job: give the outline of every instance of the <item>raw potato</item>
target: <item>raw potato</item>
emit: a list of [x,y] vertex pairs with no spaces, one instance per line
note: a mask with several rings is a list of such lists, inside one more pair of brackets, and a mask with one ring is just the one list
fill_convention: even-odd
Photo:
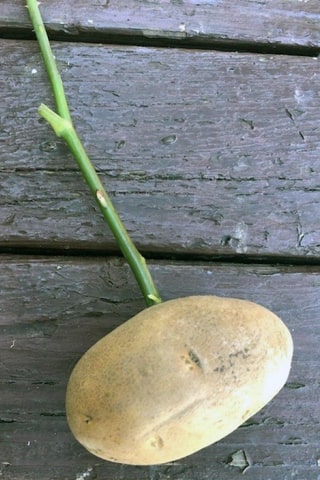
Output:
[[110,461],[138,465],[151,465],[175,460],[193,453],[213,443],[230,433],[272,399],[284,384],[289,373],[293,349],[291,336],[287,328],[279,318],[268,310],[256,304],[242,300],[209,296],[194,296],[169,301],[146,309],[97,342],[80,360],[73,371],[68,385],[66,404],[68,422],[73,433],[80,443],[92,453]]

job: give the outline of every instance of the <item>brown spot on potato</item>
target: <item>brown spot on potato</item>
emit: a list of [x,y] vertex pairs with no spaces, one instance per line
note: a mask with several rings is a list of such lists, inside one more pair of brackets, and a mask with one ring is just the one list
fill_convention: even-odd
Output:
[[88,424],[92,422],[93,418],[89,415],[85,415],[85,423]]
[[164,445],[164,442],[161,436],[160,435],[156,435],[150,439],[150,445],[154,448],[162,449]]
[[195,365],[201,369],[202,369],[202,365],[200,360],[197,354],[191,349],[188,350],[188,355],[190,359]]
[[195,368],[202,370],[203,368],[202,364],[199,357],[191,347],[185,346],[186,350],[180,357],[181,359],[191,372]]

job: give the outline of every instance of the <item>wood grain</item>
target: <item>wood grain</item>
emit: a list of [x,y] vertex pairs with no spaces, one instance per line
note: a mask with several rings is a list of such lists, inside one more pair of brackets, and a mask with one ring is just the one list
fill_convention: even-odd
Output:
[[[320,42],[319,26],[320,16],[320,6],[318,0],[298,1],[266,0],[219,0],[194,2],[193,0],[170,1],[124,0],[96,0],[89,2],[82,0],[71,0],[67,2],[60,0],[54,0],[49,2],[44,2],[41,6],[46,24],[51,35],[89,41],[114,42],[143,42],[147,44],[157,43],[173,45],[193,45],[235,49],[256,49],[272,51],[298,51],[302,49],[305,53],[319,52]],[[3,36],[30,35],[31,26],[22,0],[2,0],[0,6],[0,31]]]
[[279,267],[231,265],[212,263],[151,262],[151,271],[165,299],[194,294],[213,294],[245,298],[261,303],[282,317],[292,332],[295,344],[293,367],[286,386],[276,398],[240,428],[220,442],[190,457],[174,463],[157,467],[132,467],[104,462],[86,452],[73,438],[69,432],[65,419],[64,398],[67,379],[74,364],[84,351],[97,340],[144,307],[127,265],[115,258],[58,257],[54,258],[2,256],[0,267],[0,353],[0,378],[1,386],[0,409],[0,470],[3,477],[9,479],[57,480],[82,478],[112,480],[162,480],[166,478],[184,480],[205,480],[215,478],[226,480],[241,478],[244,468],[247,479],[262,480],[316,479],[319,474],[319,451],[318,447],[320,386],[319,381],[319,292],[320,276],[318,267]]
[[[52,97],[36,43],[32,41],[31,27],[23,0],[0,1],[0,252],[36,251],[36,256],[4,255],[0,259],[0,477],[6,480],[241,480],[319,480],[320,343],[319,326],[320,247],[319,186],[320,85],[319,81],[320,1],[248,0],[167,0],[159,2],[151,0],[43,1],[41,7],[51,38],[78,43],[55,42],[53,46],[79,132],[138,249],[156,259],[149,262],[157,286],[165,299],[194,294],[213,294],[245,298],[263,304],[283,318],[293,334],[295,349],[292,371],[284,389],[265,408],[228,437],[193,456],[171,464],[144,468],[107,463],[89,454],[72,437],[66,423],[64,401],[67,379],[77,359],[97,340],[145,307],[128,266],[120,259],[101,255],[118,250],[65,146],[37,116],[37,106],[44,101],[52,106]],[[203,258],[228,258],[228,263],[194,261]],[[43,253],[65,252],[65,256],[39,256]],[[74,256],[82,249],[97,256]],[[274,265],[248,264],[261,259]],[[191,49],[158,48],[154,46],[187,47]],[[246,263],[229,263],[232,258]],[[178,257],[180,261],[159,260]],[[142,46],[116,46],[111,43]]]
[[[91,157],[136,243],[143,251],[181,254],[277,256],[318,258],[320,250],[319,191],[319,144],[320,106],[318,60],[306,57],[279,56],[149,48],[57,43],[53,45],[77,126]],[[1,127],[0,161],[0,243],[2,247],[84,248],[114,251],[115,245],[66,148],[46,124],[39,120],[36,109],[42,101],[53,103],[35,42],[2,41],[0,45],[0,86],[6,108]]]

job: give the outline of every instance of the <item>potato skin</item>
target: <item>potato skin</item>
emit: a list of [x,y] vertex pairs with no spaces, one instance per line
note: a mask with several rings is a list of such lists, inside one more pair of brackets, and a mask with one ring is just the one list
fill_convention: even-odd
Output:
[[73,370],[67,389],[66,403],[67,417],[71,430],[79,442],[93,454],[110,461],[138,465],[158,464],[175,460],[193,453],[226,436],[271,400],[283,386],[289,373],[293,350],[291,335],[282,321],[270,311],[256,304],[243,300],[210,296],[193,296],[168,301],[146,309],[100,340],[85,353]]

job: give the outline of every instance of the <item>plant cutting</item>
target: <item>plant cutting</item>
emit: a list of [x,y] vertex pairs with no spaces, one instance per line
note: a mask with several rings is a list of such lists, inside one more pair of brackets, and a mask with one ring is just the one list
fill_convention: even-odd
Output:
[[109,461],[138,465],[160,464],[187,456],[217,441],[230,433],[269,402],[281,389],[289,374],[293,350],[292,338],[288,329],[279,317],[260,305],[240,299],[203,295],[197,295],[162,302],[145,260],[135,247],[101,182],[75,130],[61,80],[36,0],[27,0],[27,6],[51,85],[56,107],[56,111],[43,104],[39,107],[39,113],[52,127],[56,135],[64,139],[79,167],[98,205],[138,283],[146,304],[145,309],[104,337],[89,349],[78,362],[69,379],[66,396],[67,419],[71,430],[79,442],[92,453]]

